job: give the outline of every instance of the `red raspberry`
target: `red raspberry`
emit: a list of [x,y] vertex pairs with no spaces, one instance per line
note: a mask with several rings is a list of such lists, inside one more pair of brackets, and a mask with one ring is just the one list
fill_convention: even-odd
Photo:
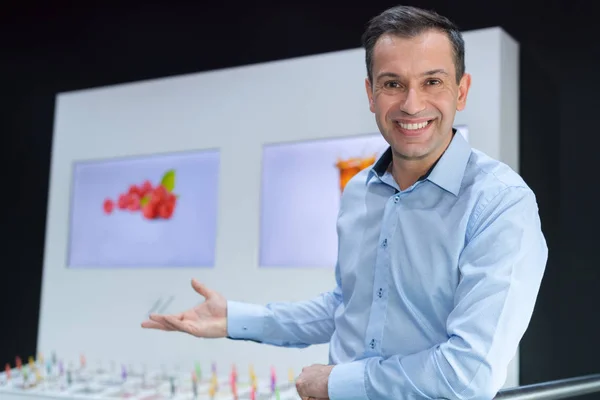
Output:
[[153,196],[156,196],[161,202],[167,198],[169,194],[169,193],[163,185],[158,185],[155,189],[154,187]]
[[150,196],[149,201],[149,203],[156,207],[160,204],[161,204],[161,200],[159,196],[154,193],[152,193],[148,196]]
[[128,204],[127,208],[131,211],[135,211],[140,210],[140,201],[141,199],[138,193],[133,193],[128,195]]
[[148,180],[146,180],[142,185],[140,189],[141,193],[141,197],[143,197],[151,192],[153,189],[152,183]]
[[104,212],[107,214],[111,214],[114,208],[114,204],[112,200],[110,199],[105,199],[103,206]]
[[156,207],[150,203],[148,203],[142,208],[143,216],[147,219],[152,219],[156,218]]
[[135,185],[131,185],[128,192],[129,195],[136,194],[139,196],[141,196],[141,190],[138,186],[134,184]]
[[118,208],[122,210],[124,210],[128,207],[129,201],[128,195],[124,194],[122,194],[119,196],[118,203]]
[[174,206],[170,203],[161,203],[158,209],[158,212],[161,218],[166,219],[170,219],[172,215],[174,210]]

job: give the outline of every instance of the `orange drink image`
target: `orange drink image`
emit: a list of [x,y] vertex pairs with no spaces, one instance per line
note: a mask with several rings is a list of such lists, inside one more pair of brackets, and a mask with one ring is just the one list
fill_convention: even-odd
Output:
[[362,170],[368,167],[374,163],[376,159],[375,155],[367,157],[356,157],[345,159],[339,159],[336,165],[339,171],[339,176],[340,190],[342,193],[344,189],[349,180]]

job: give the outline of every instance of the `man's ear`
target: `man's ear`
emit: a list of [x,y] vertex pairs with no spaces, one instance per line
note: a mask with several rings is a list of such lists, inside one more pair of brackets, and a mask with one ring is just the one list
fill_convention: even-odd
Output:
[[458,88],[457,111],[462,111],[466,107],[467,97],[471,84],[471,74],[465,73],[461,79]]

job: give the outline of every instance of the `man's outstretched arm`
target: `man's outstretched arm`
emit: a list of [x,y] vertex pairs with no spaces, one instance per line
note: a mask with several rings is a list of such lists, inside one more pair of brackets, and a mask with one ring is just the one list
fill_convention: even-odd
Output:
[[334,320],[335,312],[342,303],[342,297],[339,267],[335,267],[336,285],[334,289],[311,300],[296,302],[280,302],[261,305],[232,301],[227,302],[227,334],[229,339],[248,340],[279,346],[302,348],[310,345],[328,343],[335,329]]

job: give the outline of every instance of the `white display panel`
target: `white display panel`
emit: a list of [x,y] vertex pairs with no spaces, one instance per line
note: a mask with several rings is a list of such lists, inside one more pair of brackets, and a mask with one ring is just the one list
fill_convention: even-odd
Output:
[[219,151],[186,152],[137,157],[79,162],[74,163],[70,205],[69,253],[68,266],[72,268],[104,268],[145,267],[170,268],[182,266],[212,267],[214,263],[217,224]]
[[335,265],[337,257],[337,242],[336,223],[341,192],[340,172],[341,163],[357,158],[361,161],[371,164],[388,146],[380,134],[373,134],[362,136],[266,145],[263,150],[261,189],[260,251],[259,267],[324,267],[332,269]]
[[[186,335],[143,330],[139,325],[159,299],[170,299],[163,312],[177,312],[201,301],[189,284],[193,276],[231,299],[263,304],[272,301],[291,301],[309,299],[334,287],[332,268],[260,268],[260,207],[263,152],[267,145],[368,135],[378,131],[364,89],[365,70],[363,49],[357,49],[295,59],[61,94],[57,98],[51,169],[38,343],[38,349],[46,354],[56,351],[60,358],[77,360],[80,353],[85,353],[90,363],[114,361],[118,364],[185,366],[200,362],[206,371],[213,361],[226,370],[235,362],[244,370],[251,362],[263,377],[273,365],[281,376],[286,376],[289,366],[298,373],[303,366],[327,362],[327,345],[301,349],[286,349],[238,341],[197,339]],[[193,265],[159,268],[150,263],[133,268],[68,268],[68,252],[70,235],[71,187],[75,162],[207,150],[219,151],[215,257],[212,269]],[[494,28],[465,33],[467,70],[474,78],[466,109],[457,115],[456,125],[468,125],[469,142],[475,147],[505,162],[518,171],[518,45],[501,30]],[[515,362],[509,372],[507,387],[517,384],[518,366]]]

